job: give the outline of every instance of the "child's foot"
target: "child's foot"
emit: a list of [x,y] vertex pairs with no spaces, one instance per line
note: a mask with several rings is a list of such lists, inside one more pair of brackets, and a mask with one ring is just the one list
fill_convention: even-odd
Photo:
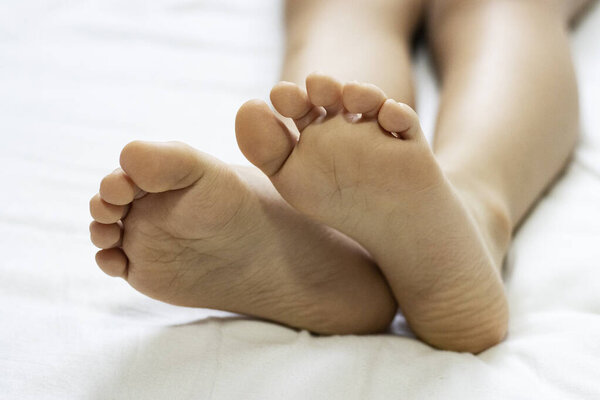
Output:
[[[284,199],[301,212],[354,238],[371,253],[386,277],[409,323],[418,335],[429,343],[442,348],[477,352],[501,340],[505,333],[507,314],[499,267],[494,261],[496,244],[486,242],[490,237],[498,237],[495,226],[479,226],[481,204],[471,207],[472,197],[467,202],[442,172],[423,135],[416,114],[406,105],[387,100],[382,91],[371,85],[351,83],[344,86],[328,76],[313,74],[307,78],[307,92],[290,83],[279,83],[271,93],[272,104],[283,115],[294,119],[301,133],[299,141],[278,120],[264,102],[250,101],[243,105],[237,114],[236,131],[239,145],[246,157],[269,177]],[[367,116],[362,118],[348,114],[347,110]]]
[[364,333],[385,329],[395,313],[396,305],[380,272],[360,247],[338,232],[309,220],[289,207],[260,172],[249,168],[233,168],[182,143],[131,142],[121,152],[121,168],[103,179],[99,193],[91,200],[90,207],[94,221],[90,227],[92,243],[103,249],[96,256],[97,263],[108,275],[122,277],[140,292],[159,300],[178,305],[211,308],[253,315],[321,333]]

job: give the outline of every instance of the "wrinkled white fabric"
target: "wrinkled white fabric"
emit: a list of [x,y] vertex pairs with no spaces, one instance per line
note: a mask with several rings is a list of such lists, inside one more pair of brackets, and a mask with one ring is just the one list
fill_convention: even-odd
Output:
[[[575,158],[562,178],[544,197],[518,233],[507,261],[506,285],[511,307],[510,334],[506,341],[478,356],[437,351],[409,337],[395,335],[316,337],[273,324],[209,310],[180,308],[153,301],[134,291],[124,281],[104,276],[93,262],[94,247],[88,242],[88,200],[97,190],[100,178],[117,166],[120,148],[132,139],[183,140],[228,162],[244,162],[233,135],[235,109],[249,97],[267,97],[269,86],[276,81],[282,50],[281,4],[275,0],[129,0],[5,0],[0,3],[0,351],[0,399],[481,399],[600,399],[600,112],[600,6],[587,17],[572,38],[581,87],[583,134]],[[430,67],[422,49],[416,62],[421,114],[427,131],[432,129],[437,94]]]

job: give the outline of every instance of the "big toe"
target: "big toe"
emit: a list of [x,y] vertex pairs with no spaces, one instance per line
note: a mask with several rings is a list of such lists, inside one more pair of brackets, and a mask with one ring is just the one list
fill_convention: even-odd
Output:
[[135,141],[125,146],[121,153],[120,160],[121,167],[134,182],[143,190],[150,193],[156,193],[188,187],[200,179],[211,165],[219,161],[183,143],[177,142],[169,142],[161,143],[157,142]]
[[236,138],[240,149],[248,160],[264,172],[267,176],[271,177],[279,171],[294,148],[296,139],[283,123],[278,119],[265,102],[258,100],[250,100],[242,105],[238,111],[235,123]]

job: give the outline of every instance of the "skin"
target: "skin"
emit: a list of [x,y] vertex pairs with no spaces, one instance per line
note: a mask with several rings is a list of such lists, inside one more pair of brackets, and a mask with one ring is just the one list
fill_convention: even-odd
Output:
[[[307,96],[298,96],[298,90],[288,90],[301,103],[308,98],[312,107],[326,107],[326,116],[319,116],[306,126],[304,117],[299,117],[301,134],[299,140],[280,123],[263,101],[251,101],[242,106],[235,121],[239,146],[247,158],[265,173],[285,200],[302,213],[348,235],[363,245],[373,257],[389,283],[410,326],[424,340],[437,347],[460,351],[480,351],[501,340],[505,334],[508,314],[501,278],[482,234],[467,204],[453,185],[445,176],[422,132],[416,114],[405,104],[385,99],[383,92],[374,87],[366,88],[373,98],[381,95],[375,106],[361,109],[360,97],[343,95],[349,91],[329,76],[313,74],[307,78]],[[378,110],[375,118],[353,119],[346,113],[347,108],[368,112]],[[285,106],[293,103],[292,98],[280,103],[276,101],[272,104],[283,115],[289,115]],[[396,137],[387,132],[396,132]]]
[[[122,151],[121,168],[105,178],[90,205],[95,222],[90,226],[92,241],[102,249],[97,256],[98,265],[109,275],[124,277],[135,289],[165,302],[245,313],[321,333],[363,333],[381,331],[391,321],[398,302],[415,333],[428,344],[444,349],[479,352],[503,339],[509,314],[499,274],[513,228],[565,163],[578,131],[576,90],[564,27],[581,3],[541,1],[431,1],[423,15],[424,1],[287,1],[288,44],[282,77],[286,81],[275,86],[270,97],[278,112],[289,118],[283,121],[260,102],[250,102],[241,108],[235,125],[239,143],[246,156],[272,180],[254,170],[232,167],[182,144],[131,143]],[[425,143],[412,107],[414,100],[409,58],[410,38],[422,15],[427,18],[430,39],[442,84],[442,99],[433,152]],[[321,73],[305,78],[313,69],[326,71],[342,81],[357,80],[376,84],[344,83]],[[505,40],[509,23],[519,40]],[[347,111],[364,113],[362,119],[351,118]],[[373,255],[382,272],[370,260],[363,246]],[[474,86],[472,76],[487,77]],[[562,96],[543,96],[539,93],[558,93]]]
[[[230,166],[185,145],[135,142],[125,147],[121,155],[121,167],[103,179],[99,193],[91,199],[90,208],[94,221],[90,227],[92,242],[102,249],[95,258],[100,268],[109,275],[125,278],[135,289],[157,299],[179,305],[213,308],[248,314],[319,333],[335,334],[380,332],[386,329],[397,311],[397,304],[383,275],[361,246],[344,235],[302,215],[288,205],[259,170]],[[290,47],[286,55],[286,65],[307,64],[311,57],[292,50],[292,42],[301,42],[306,33],[291,14],[307,18],[313,31],[331,29],[330,22],[313,14],[326,15],[314,2],[308,15],[303,2],[298,2],[297,7],[288,14]],[[408,41],[388,40],[386,50],[402,54],[408,73]],[[352,7],[351,22],[355,24],[364,22],[359,3]],[[404,28],[418,20],[420,9],[412,6]],[[395,78],[389,69],[390,81],[408,85],[401,90],[412,93],[410,80]],[[181,220],[193,222],[194,229],[180,232]],[[372,32],[378,25],[373,17],[363,28]],[[211,208],[198,212],[197,203],[210,204]],[[238,281],[246,275],[258,277],[255,281]],[[188,248],[184,261],[179,255],[182,248]],[[391,10],[385,7],[377,16],[386,14]],[[155,160],[160,157],[162,166],[158,169]],[[366,70],[366,63],[354,71]],[[380,38],[389,32],[380,29]],[[190,199],[182,205],[180,197]],[[278,246],[263,246],[275,241]],[[393,12],[405,11],[394,6]],[[370,45],[366,40],[362,43],[365,48]],[[394,2],[381,2],[387,7]],[[251,229],[255,235],[245,235]],[[390,29],[394,22],[388,18]],[[245,199],[241,205],[236,199]],[[343,28],[351,32],[350,25]]]
[[160,143],[135,141],[122,150],[119,168],[102,180],[99,193],[90,201],[90,211],[95,221],[90,226],[92,243],[103,249],[96,254],[97,265],[108,275],[125,279],[135,289],[153,298],[176,305],[209,308],[247,314],[299,328],[309,327],[320,333],[366,333],[385,329],[396,311],[396,305],[381,274],[362,248],[338,232],[310,220],[292,209],[257,170],[249,168],[234,168],[204,153],[178,142]]
[[[249,102],[238,112],[237,139],[246,157],[264,171],[284,198],[298,210],[353,237],[371,253],[394,291],[394,295],[414,332],[423,340],[439,348],[477,353],[501,341],[507,331],[508,309],[500,274],[512,231],[545,188],[564,166],[576,142],[578,105],[576,85],[567,42],[567,16],[563,3],[544,1],[513,2],[501,0],[479,1],[431,1],[428,11],[429,35],[442,83],[442,97],[432,157],[421,144],[421,133],[405,137],[406,132],[420,131],[415,120],[407,127],[401,147],[377,133],[384,125],[371,120],[377,110],[368,109],[367,118],[352,121],[345,114],[349,106],[344,99],[346,88],[327,75],[310,75],[306,82],[307,95],[285,82],[275,87],[270,99],[282,115],[293,118],[301,134],[298,142],[291,131],[253,123],[252,114],[266,120],[270,112],[259,102]],[[323,52],[316,54],[313,46],[307,53],[324,64],[341,53]],[[266,155],[253,152],[261,143],[263,148],[279,149]],[[296,66],[288,71],[289,81],[299,82]],[[407,83],[382,89],[401,94]],[[313,110],[310,106],[325,109],[326,118]],[[406,65],[405,60],[391,60],[391,65]],[[334,71],[335,76],[348,76],[347,71]],[[326,34],[323,41],[318,47],[328,48]],[[351,112],[365,112],[358,105]],[[330,64],[341,68],[338,60]],[[384,49],[373,54],[387,54]]]

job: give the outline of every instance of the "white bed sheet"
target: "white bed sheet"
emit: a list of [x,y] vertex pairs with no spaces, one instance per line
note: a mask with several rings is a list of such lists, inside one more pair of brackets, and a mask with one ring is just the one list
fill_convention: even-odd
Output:
[[[546,195],[518,233],[507,262],[507,285],[512,315],[508,340],[478,356],[437,351],[409,337],[395,335],[316,337],[273,324],[209,310],[180,308],[153,301],[129,288],[125,282],[105,277],[95,266],[88,236],[88,198],[96,191],[99,179],[116,165],[120,147],[132,139],[183,140],[229,162],[245,162],[235,143],[232,126],[236,108],[249,97],[265,97],[276,78],[282,49],[280,3],[276,0],[178,0],[132,1],[8,0],[0,2],[0,217],[0,399],[408,399],[600,399],[600,112],[600,45],[600,7],[596,7],[572,37],[581,85],[583,136],[573,161],[559,183]],[[417,63],[420,109],[426,129],[431,131],[436,104],[435,86],[425,55],[420,51]]]

